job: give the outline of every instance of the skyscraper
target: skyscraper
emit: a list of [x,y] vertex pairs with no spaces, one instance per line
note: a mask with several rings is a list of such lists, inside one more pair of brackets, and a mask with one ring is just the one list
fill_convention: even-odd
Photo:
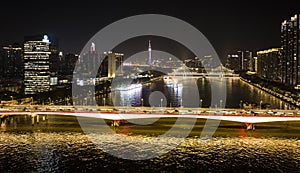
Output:
[[250,51],[238,51],[235,53],[229,54],[227,58],[226,67],[231,69],[235,71],[248,71],[250,68],[252,56],[252,52]]
[[50,47],[50,42],[47,35],[43,35],[45,36],[39,36],[25,37],[24,42],[24,48],[23,46],[24,52],[24,84],[25,88],[24,90],[25,94],[35,94],[41,92],[49,91],[50,89],[50,79],[49,62],[49,58],[51,54]]
[[300,40],[300,31],[299,33],[300,27],[299,23],[300,18],[300,14],[296,14],[288,20],[286,20],[282,22],[281,29],[281,40],[282,50],[283,48],[281,63],[282,79],[282,83],[286,84],[288,86],[295,86],[300,83]]
[[257,52],[258,69],[257,73],[260,77],[268,80],[280,82],[281,80],[281,76],[280,61],[282,54],[282,49],[280,48],[274,48],[270,49]]
[[117,76],[116,72],[117,68],[117,67],[121,68],[120,70],[120,74],[118,74],[118,75],[122,75],[123,71],[122,73],[122,62],[124,54],[120,53],[115,53],[110,51],[106,53],[105,54],[106,58],[108,59],[107,64],[108,62],[108,72],[107,77],[111,78],[115,78]]
[[250,70],[252,63],[251,64],[252,57],[253,59],[252,52],[250,51],[246,51],[242,52],[242,70],[248,71],[249,70]]
[[1,65],[1,76],[5,77],[7,79],[21,79],[23,71],[22,48],[21,46],[17,44],[13,44],[13,45],[4,46],[3,49],[3,53]]
[[69,54],[64,55],[64,61],[63,65],[64,67],[62,73],[64,75],[73,75],[74,70],[76,65],[76,63],[79,57],[79,55],[77,54],[67,53]]
[[234,54],[229,54],[227,57],[226,67],[235,71],[240,71],[242,69],[241,58],[237,53],[232,53]]

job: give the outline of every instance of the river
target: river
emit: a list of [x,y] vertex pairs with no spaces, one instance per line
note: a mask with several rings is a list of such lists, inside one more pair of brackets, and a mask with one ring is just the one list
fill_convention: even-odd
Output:
[[[79,120],[75,117],[69,116],[49,115],[47,119],[41,115],[39,122],[32,125],[32,119],[28,116],[11,116],[1,120],[0,135],[0,172],[299,172],[300,166],[300,122],[281,122],[256,124],[254,132],[245,130],[241,123],[221,121],[212,137],[201,142],[200,136],[206,125],[206,121],[199,119],[192,123],[190,119],[182,119],[179,128],[172,128],[176,122],[177,118],[162,118],[152,124],[142,125],[129,124],[118,127],[111,127],[103,123],[99,125],[100,119],[86,119],[90,125],[88,130],[82,128]],[[189,81],[176,85],[168,84],[161,80],[157,80],[151,84],[135,84],[126,89],[116,90],[106,96],[106,104],[144,106],[192,106],[196,107],[200,103],[188,105],[180,100],[190,91],[188,87]],[[256,103],[257,105],[261,101],[268,104],[270,108],[288,108],[285,103],[236,78],[230,78],[226,81],[226,100],[225,107],[239,108],[241,102]],[[188,129],[187,125],[192,125],[190,133],[176,146],[168,151],[157,156],[145,160],[141,159],[133,160],[117,156],[132,154],[137,158],[142,157],[150,151],[166,147],[178,141],[181,133]],[[197,87],[202,103],[201,107],[211,107],[211,97],[210,80],[201,78],[196,80]],[[162,135],[171,129],[176,131],[172,134],[158,139],[154,138]],[[157,147],[144,148],[155,139]],[[96,137],[99,143],[105,144],[104,148],[95,143],[91,137]],[[108,134],[96,130],[107,128],[112,129]],[[155,91],[157,95],[151,103],[151,99],[147,99]],[[106,151],[114,151],[113,155]],[[115,136],[118,136],[120,140],[116,140]],[[160,101],[160,97],[164,99]]]
[[[126,172],[227,172],[298,172],[300,168],[300,122],[288,122],[258,124],[255,131],[248,131],[241,127],[241,123],[227,122],[221,122],[214,136],[205,143],[199,145],[199,136],[203,129],[205,122],[204,120],[197,120],[190,135],[179,145],[163,155],[145,160],[137,160],[123,159],[109,154],[92,142],[89,138],[82,130],[75,117],[67,116],[49,116],[48,120],[41,120],[39,124],[31,125],[31,118],[27,116],[14,116],[2,121],[0,136],[0,172],[118,172],[116,171]],[[145,150],[142,146],[138,147],[133,143],[138,143],[159,135],[173,125],[175,119],[161,119],[151,125],[110,127],[115,133],[124,137],[130,137],[130,142],[126,143],[119,141],[114,141],[111,134],[101,134],[98,139],[107,143],[107,147],[120,153],[128,153],[133,152],[137,149],[143,151]],[[163,144],[176,141],[177,137],[160,138],[159,143]],[[121,145],[113,145],[117,142]]]
[[[124,88],[116,87],[116,90],[98,99],[98,105],[104,105],[104,100],[106,105],[127,106],[161,106],[161,105],[169,107],[177,107],[182,105],[188,107],[211,107],[220,106],[228,108],[239,108],[243,105],[253,104],[255,108],[286,109],[293,109],[293,106],[247,83],[235,77],[236,78],[226,78],[221,83],[225,83],[224,87],[226,88],[224,94],[226,98],[220,102],[216,103],[212,103],[212,89],[211,82],[217,79],[211,78],[199,78],[187,80],[181,80],[180,78],[176,80],[176,84],[166,82],[162,79],[156,80],[146,85],[136,84],[132,84],[130,88]],[[192,102],[186,103],[185,100],[189,100],[188,96],[195,90],[197,92],[199,100]],[[155,95],[151,102],[151,94]],[[181,100],[187,95],[186,99]],[[193,86],[192,91],[191,90],[191,86]],[[161,98],[163,102],[160,102]]]

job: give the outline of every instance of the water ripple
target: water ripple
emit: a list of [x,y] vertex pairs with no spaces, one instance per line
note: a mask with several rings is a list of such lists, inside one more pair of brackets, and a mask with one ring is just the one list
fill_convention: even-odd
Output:
[[[106,153],[91,142],[84,133],[66,132],[62,132],[42,133],[42,132],[22,134],[6,133],[2,132],[0,135],[0,171],[16,172],[47,172],[76,171],[78,172],[102,170],[108,172],[114,172],[114,170],[143,172],[144,170],[153,171],[187,171],[210,172],[264,172],[267,170],[270,172],[298,172],[300,167],[300,141],[296,139],[268,138],[256,138],[250,137],[246,138],[234,137],[227,138],[221,137],[216,137],[199,144],[199,138],[187,138],[183,143],[166,154],[160,156],[149,160],[142,160],[138,161],[126,160],[115,157]],[[152,150],[150,137],[142,136],[127,136],[130,142],[126,142],[122,141],[122,147],[127,153],[141,149],[134,144],[147,141],[149,148],[142,147],[147,152],[135,153],[138,154],[144,154]],[[107,144],[107,148],[120,152],[120,145],[115,145],[115,141],[111,140],[111,135],[100,134],[103,143]],[[174,137],[160,139],[162,144],[177,142],[178,139]],[[164,148],[169,146],[160,146]]]

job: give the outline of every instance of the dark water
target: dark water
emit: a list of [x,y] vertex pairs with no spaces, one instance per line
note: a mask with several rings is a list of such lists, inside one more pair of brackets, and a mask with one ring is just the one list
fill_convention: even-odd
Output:
[[[188,107],[211,107],[220,106],[228,108],[239,108],[245,104],[254,104],[256,109],[262,107],[262,108],[279,109],[293,109],[293,107],[286,103],[265,92],[260,90],[253,86],[237,78],[226,78],[221,82],[226,84],[226,89],[224,93],[226,97],[226,102],[223,100],[212,103],[212,88],[211,90],[213,80],[219,80],[212,78],[203,78],[183,80],[179,76],[176,80],[176,84],[165,82],[163,79],[154,81],[147,85],[134,84],[129,87],[114,87],[117,89],[109,94],[102,97],[106,97],[105,102],[106,105],[129,106],[156,106],[160,107],[161,105],[169,107],[170,106],[177,107],[182,105]],[[190,98],[188,97],[197,97],[198,94],[198,99],[193,103],[186,103]],[[192,91],[191,86],[195,86],[198,93],[194,95],[190,95]],[[157,96],[152,103],[149,100],[153,91]],[[98,104],[103,106],[103,98],[98,98]],[[182,101],[182,99],[185,95],[189,96]],[[163,99],[161,103],[160,99]]]
[[[141,160],[137,161],[118,158],[107,153],[90,141],[88,137],[82,131],[75,117],[63,116],[49,116],[49,119],[43,121],[41,116],[40,123],[32,126],[30,117],[21,116],[17,117],[16,116],[1,121],[0,143],[0,172],[299,172],[300,166],[300,122],[288,122],[258,124],[255,131],[247,131],[242,128],[240,123],[226,122],[222,122],[212,139],[206,141],[205,143],[199,144],[199,137],[205,123],[205,120],[198,120],[195,125],[190,135],[186,138],[184,142],[169,152],[160,156],[147,160]],[[168,126],[172,126],[174,119],[161,119],[152,125],[142,126],[125,126],[112,128],[116,133],[125,137],[129,137],[132,142],[140,142],[149,139],[162,133]],[[128,153],[132,149],[131,145],[123,144],[124,148],[114,146],[111,134],[101,134],[100,140],[107,142],[111,148],[121,153],[126,149]],[[170,137],[162,139],[161,143],[176,141],[177,137]]]

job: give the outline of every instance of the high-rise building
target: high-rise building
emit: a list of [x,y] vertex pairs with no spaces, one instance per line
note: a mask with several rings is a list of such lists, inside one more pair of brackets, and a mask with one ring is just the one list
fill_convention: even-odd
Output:
[[253,72],[257,72],[258,70],[258,63],[257,56],[255,57],[253,57],[253,63],[254,65]]
[[23,46],[24,52],[24,84],[25,88],[24,90],[25,94],[35,94],[41,92],[49,91],[50,89],[50,77],[49,62],[49,58],[51,54],[50,46],[50,42],[47,35],[43,35],[45,36],[39,36],[25,37],[24,42],[24,48]]
[[62,70],[62,75],[73,75],[73,72],[75,68],[77,60],[78,60],[79,56],[80,55],[76,54],[68,53],[69,54],[65,54],[64,57],[63,66],[64,68]]
[[[106,53],[105,54],[105,55],[108,61],[108,73],[107,77],[112,78],[116,77],[116,73],[117,67],[123,68],[122,67],[122,62],[124,54],[120,53],[114,53],[110,51]],[[120,73],[123,73],[121,68]]]
[[234,54],[229,54],[227,57],[226,67],[235,71],[241,71],[242,67],[241,61],[241,57],[236,53],[232,53]]
[[247,71],[251,69],[252,64],[251,62],[253,58],[252,56],[252,52],[250,51],[238,51],[235,53],[229,54],[227,57],[226,67],[235,71]]
[[282,77],[282,83],[286,84],[288,86],[295,86],[300,83],[300,31],[299,33],[300,27],[300,15],[296,14],[288,20],[286,20],[282,22],[281,29],[281,45],[283,50],[282,55],[281,63]]
[[51,42],[51,44],[49,46],[51,54],[49,56],[49,65],[50,77],[57,77],[60,72],[61,74],[62,69],[64,68],[63,65],[63,56],[62,52],[59,52],[57,47],[52,43],[54,42]]
[[282,49],[280,48],[274,48],[270,49],[257,52],[257,58],[258,66],[257,73],[259,77],[269,80],[274,81],[280,82],[281,80],[281,75],[280,60],[282,56]]
[[7,79],[22,79],[23,69],[22,49],[22,47],[18,44],[14,44],[12,45],[4,46],[3,49],[1,65],[1,76]]
[[95,43],[91,43],[90,49],[88,51],[83,53],[82,56],[78,57],[79,59],[79,64],[80,64],[79,68],[78,68],[81,74],[87,78],[94,77],[93,73],[97,72],[99,67],[97,65],[101,59],[99,58],[103,55],[99,54],[96,50],[96,46]]
[[250,51],[246,51],[242,52],[242,70],[243,70],[247,71],[251,69],[253,56],[252,57],[252,52]]

